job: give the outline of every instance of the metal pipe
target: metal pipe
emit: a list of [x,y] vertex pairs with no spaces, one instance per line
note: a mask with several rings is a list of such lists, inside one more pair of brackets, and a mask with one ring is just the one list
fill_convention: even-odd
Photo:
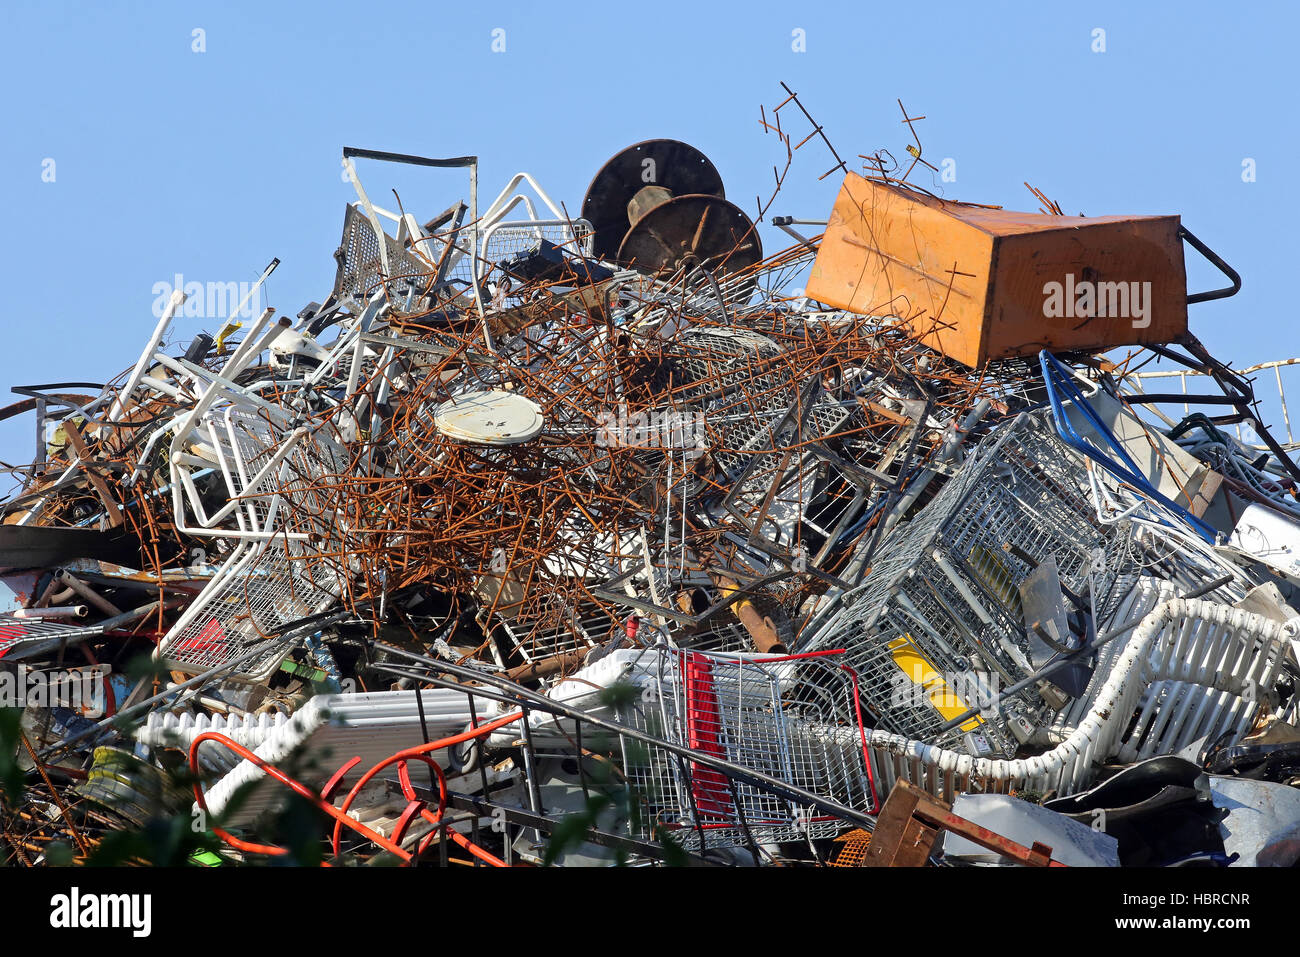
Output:
[[140,382],[148,366],[150,360],[170,325],[177,309],[186,299],[185,293],[177,288],[172,293],[168,303],[145,348],[142,352],[131,374],[114,401],[108,416],[109,422],[117,422],[124,412],[130,396]]
[[65,606],[34,608],[19,608],[12,612],[13,617],[25,619],[49,619],[72,618],[85,618],[88,613],[88,607],[84,605],[74,605],[72,606]]

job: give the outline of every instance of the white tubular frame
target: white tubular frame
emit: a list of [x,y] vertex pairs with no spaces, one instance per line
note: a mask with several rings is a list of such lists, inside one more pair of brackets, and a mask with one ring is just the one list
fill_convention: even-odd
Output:
[[482,215],[481,222],[488,225],[501,218],[520,198],[525,200],[532,216],[532,205],[527,199],[521,196],[507,205],[507,197],[522,183],[526,182],[549,209],[554,217],[562,222],[567,223],[563,211],[540,186],[532,175],[524,170],[515,174]]
[[[233,471],[216,433],[217,425],[206,417],[213,404],[221,398],[230,398],[237,402],[273,408],[248,390],[236,385],[233,380],[288,327],[277,324],[264,332],[274,311],[267,308],[218,374],[202,373],[211,380],[191,410],[179,420],[169,448],[172,499],[178,531],[189,535],[260,540],[275,538],[306,540],[309,534],[267,530],[258,526],[252,505],[238,497],[264,482],[286,459],[309,432],[301,427],[287,434],[270,459],[253,475],[248,474],[236,440],[230,409],[226,410],[222,423],[230,437],[235,461]],[[229,502],[213,515],[207,515],[190,469],[211,469],[215,463],[188,453],[185,447],[201,424],[205,427],[217,458],[216,464],[223,474],[229,491]],[[178,365],[198,383],[200,371],[169,360],[164,364],[174,368]],[[214,527],[232,514],[237,516],[239,529]],[[188,524],[185,517],[185,497],[189,500],[197,525]],[[275,494],[269,507],[273,513],[280,496]]]
[[108,416],[109,422],[118,422],[125,411],[131,395],[141,382],[149,363],[171,323],[177,309],[186,301],[186,294],[181,290],[174,290],[167,305],[152,334],[148,343],[142,352],[129,378],[115,399]]
[[[1088,788],[1100,763],[1115,757],[1126,763],[1161,754],[1174,753],[1207,734],[1213,737],[1230,730],[1237,739],[1249,730],[1285,656],[1289,627],[1233,607],[1199,600],[1176,599],[1159,604],[1134,631],[1082,721],[1053,750],[1030,758],[1007,760],[980,758],[881,731],[872,731],[867,738],[875,781],[885,794],[901,778],[947,801],[964,792],[1006,793],[1012,789],[1057,790],[1065,796]],[[1137,725],[1129,731],[1135,712],[1140,714]]]

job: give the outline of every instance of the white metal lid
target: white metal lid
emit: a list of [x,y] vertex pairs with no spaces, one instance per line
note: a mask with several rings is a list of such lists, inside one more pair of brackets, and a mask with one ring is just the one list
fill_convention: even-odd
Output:
[[509,445],[523,443],[536,437],[543,429],[544,419],[540,406],[526,397],[502,390],[492,390],[462,395],[439,405],[434,414],[435,425],[442,434],[456,440],[489,445]]

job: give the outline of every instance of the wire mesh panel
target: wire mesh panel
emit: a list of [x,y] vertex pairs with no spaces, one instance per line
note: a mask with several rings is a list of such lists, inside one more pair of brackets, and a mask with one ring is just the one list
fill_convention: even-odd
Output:
[[[873,803],[860,722],[836,722],[835,712],[854,708],[853,676],[832,657],[793,656],[760,660],[721,655],[655,649],[658,660],[638,702],[623,709],[623,722],[699,752],[765,774],[856,809],[869,810]],[[832,836],[845,828],[842,821],[795,803],[755,784],[663,749],[624,738],[622,744],[625,774],[642,799],[642,836],[650,838],[657,827],[667,829],[681,846],[697,848],[798,841]]]
[[683,331],[672,344],[672,358],[687,386],[682,393],[685,401],[702,406],[720,423],[715,428],[724,436],[723,447],[728,450],[742,450],[759,434],[764,434],[773,423],[761,420],[760,412],[785,411],[794,399],[794,390],[788,371],[780,362],[781,349],[777,343],[760,334],[741,329],[699,327]]
[[1018,587],[1040,564],[1054,558],[1063,586],[1076,594],[1112,595],[1120,564],[1103,560],[1117,531],[1096,521],[1082,465],[1055,437],[1039,417],[1024,414],[988,438],[930,503],[880,545],[866,583],[850,595],[845,609],[816,633],[804,650],[848,648],[848,661],[860,675],[863,697],[881,728],[918,740],[951,743],[970,733],[964,744],[975,753],[1011,753],[1017,745],[1008,723],[1017,714],[1035,724],[1044,705],[1032,691],[1021,694],[997,718],[975,719],[941,734],[942,725],[984,698],[1034,672]]
[[[164,639],[159,649],[170,665],[183,672],[199,673],[228,662],[291,622],[322,612],[338,600],[338,578],[323,570],[329,566],[304,560],[312,554],[299,543],[274,540],[260,543],[246,543],[233,554]],[[288,640],[241,664],[232,674],[242,674],[256,681],[265,680],[294,645]]]
[[56,639],[62,636],[83,630],[80,626],[64,623],[39,619],[24,619],[5,616],[0,618],[0,659],[4,656],[9,650],[20,643],[52,638]]
[[[678,414],[695,417],[704,443],[712,449],[712,459],[721,477],[735,478],[755,462],[772,457],[764,454],[781,445],[776,430],[786,418],[797,395],[789,371],[782,363],[780,347],[769,338],[745,329],[698,327],[685,330],[674,339],[669,349]],[[714,492],[727,482],[694,480],[679,481],[682,490],[693,497]]]
[[595,647],[605,642],[622,629],[619,620],[611,614],[608,608],[592,601],[574,602],[553,593],[524,616],[516,618],[502,613],[498,618],[509,647],[526,662],[533,662],[552,656]]
[[[159,652],[179,670],[198,672],[223,664],[290,623],[325,610],[337,600],[344,586],[344,569],[331,555],[330,541],[338,541],[337,517],[331,499],[314,485],[323,475],[343,471],[347,461],[333,442],[319,435],[302,438],[278,469],[261,481],[248,484],[286,439],[285,430],[249,408],[233,405],[211,411],[205,423],[225,484],[226,496],[239,503],[234,513],[238,526],[230,535],[287,533],[283,536],[242,541],[162,641]],[[287,642],[240,666],[240,672],[259,679],[273,671],[292,645]]]
[[371,222],[359,207],[350,204],[346,210],[342,240],[335,255],[338,265],[333,292],[334,297],[345,301],[350,299],[362,306],[381,283],[389,284],[390,291],[396,292],[410,285],[422,290],[430,284],[433,270],[428,263],[410,253],[391,237],[384,235],[390,275],[384,276],[379,241]]

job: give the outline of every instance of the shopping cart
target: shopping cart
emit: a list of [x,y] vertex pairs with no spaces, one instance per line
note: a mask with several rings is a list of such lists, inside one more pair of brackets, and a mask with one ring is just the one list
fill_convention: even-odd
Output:
[[[1017,760],[991,760],[876,730],[868,734],[869,757],[879,788],[890,788],[900,778],[947,801],[964,792],[1056,791],[1065,796],[1090,788],[1101,766],[1109,762],[1129,763],[1160,755],[1175,754],[1197,743],[1237,742],[1253,728],[1263,714],[1282,719],[1294,709],[1294,689],[1281,689],[1295,628],[1237,608],[1208,601],[1175,599],[1152,607],[1126,641],[1111,643],[1119,647],[1099,688],[1089,689],[1086,710],[1070,723],[1052,730],[1050,750]],[[1130,608],[1139,615],[1163,589],[1145,588]]]
[[1000,711],[943,732],[946,722],[1036,672],[1033,647],[1019,588],[1039,566],[1053,559],[1063,590],[1088,606],[1093,622],[1106,620],[1136,577],[1119,562],[1106,559],[1122,547],[1123,531],[1097,520],[1083,464],[1058,439],[1040,414],[1023,413],[985,439],[964,466],[918,514],[882,540],[863,584],[843,595],[807,627],[800,651],[843,647],[861,682],[863,699],[880,729],[946,746],[961,745],[975,755],[1010,754],[1053,708],[1031,688],[1005,701]]
[[[253,406],[233,400],[210,410],[192,434],[191,452],[172,464],[197,524],[185,531],[202,532],[225,543],[236,543],[213,577],[163,639],[158,652],[177,670],[196,673],[223,664],[295,621],[322,612],[336,602],[346,585],[347,567],[336,557],[340,532],[332,497],[317,485],[321,477],[347,470],[348,462],[340,447],[324,434],[291,429]],[[242,664],[239,673],[261,680],[274,670],[293,644],[285,642]],[[214,500],[227,503],[209,515],[204,503]]]
[[[646,654],[656,656],[642,680],[640,697],[621,711],[622,723],[748,770],[758,771],[853,808],[869,811],[877,804],[866,762],[864,733],[860,720],[838,721],[836,713],[856,713],[856,678],[836,653],[754,658],[655,648]],[[621,743],[624,772],[641,800],[640,835],[649,839],[666,832],[681,846],[690,849],[761,845],[832,837],[846,828],[843,821],[798,805],[745,779],[623,736]]]

